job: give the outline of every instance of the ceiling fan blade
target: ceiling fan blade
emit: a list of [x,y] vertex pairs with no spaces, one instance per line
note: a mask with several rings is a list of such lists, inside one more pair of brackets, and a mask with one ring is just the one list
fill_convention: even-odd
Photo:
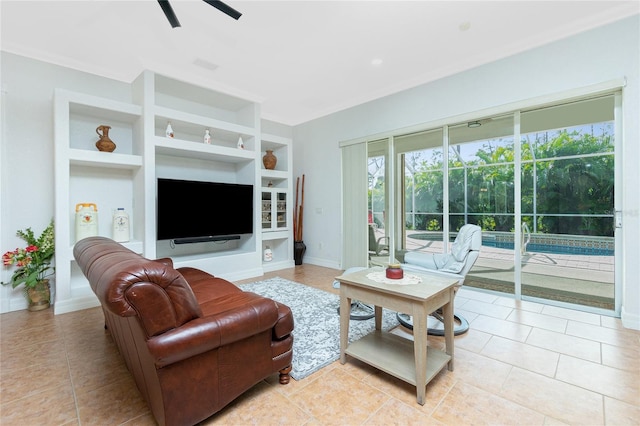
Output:
[[210,5],[221,11],[236,20],[238,20],[242,15],[241,13],[221,1],[213,0],[202,0]]
[[165,15],[169,21],[172,27],[172,28],[181,27],[180,23],[171,6],[168,1],[169,0],[158,0],[158,2],[162,9]]

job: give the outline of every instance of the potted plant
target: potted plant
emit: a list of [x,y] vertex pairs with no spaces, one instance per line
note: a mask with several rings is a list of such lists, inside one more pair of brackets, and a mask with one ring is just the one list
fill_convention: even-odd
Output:
[[50,265],[55,252],[54,237],[54,223],[52,219],[50,223],[40,236],[36,238],[31,228],[17,231],[17,235],[27,243],[27,247],[6,252],[2,257],[4,267],[15,266],[16,268],[9,282],[2,282],[3,286],[10,284],[15,288],[24,283],[25,292],[29,305],[29,311],[36,311],[48,308],[50,304],[50,289],[48,277],[53,274],[54,268]]

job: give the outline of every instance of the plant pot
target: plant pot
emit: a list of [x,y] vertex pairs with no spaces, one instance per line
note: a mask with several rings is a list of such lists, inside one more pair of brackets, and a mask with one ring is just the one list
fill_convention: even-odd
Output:
[[302,263],[302,259],[306,250],[306,246],[303,241],[294,241],[294,261],[295,265],[301,265]]
[[50,307],[50,287],[49,280],[45,279],[37,283],[35,287],[28,288],[26,291],[27,300],[29,304],[28,309],[30,311],[38,311],[46,309]]

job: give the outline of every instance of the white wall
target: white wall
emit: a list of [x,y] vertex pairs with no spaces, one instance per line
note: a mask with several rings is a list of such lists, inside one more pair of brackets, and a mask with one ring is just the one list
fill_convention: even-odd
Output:
[[[17,230],[31,227],[38,236],[54,216],[54,170],[53,94],[55,88],[62,88],[131,102],[131,90],[128,84],[2,52],[1,64],[2,110],[2,129],[0,145],[0,164],[2,180],[1,206],[0,249],[2,253],[17,247],[24,247],[25,242],[15,235]],[[13,291],[10,286],[1,286],[0,291],[0,312],[25,308],[27,304],[20,287]],[[4,283],[10,278],[12,270],[3,267],[0,273],[0,278]]]
[[639,77],[639,17],[635,16],[616,23],[424,85],[294,127],[294,175],[306,174],[305,200],[304,239],[307,246],[304,262],[340,268],[341,255],[341,187],[339,142],[363,137],[470,113],[491,109],[500,106],[567,91],[626,77],[627,83],[623,93],[624,97],[623,199],[624,242],[622,255],[623,265],[623,297],[622,316],[626,326],[640,329],[640,284],[637,278],[640,274],[640,223],[639,219],[640,203],[636,182],[640,181],[639,171],[640,155],[638,120],[640,116]]

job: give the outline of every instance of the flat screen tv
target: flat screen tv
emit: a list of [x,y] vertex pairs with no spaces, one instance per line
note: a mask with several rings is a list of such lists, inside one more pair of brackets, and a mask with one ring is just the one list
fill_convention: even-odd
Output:
[[157,183],[157,240],[173,240],[175,244],[239,239],[241,235],[253,233],[254,216],[253,207],[253,185],[224,183],[158,178]]

